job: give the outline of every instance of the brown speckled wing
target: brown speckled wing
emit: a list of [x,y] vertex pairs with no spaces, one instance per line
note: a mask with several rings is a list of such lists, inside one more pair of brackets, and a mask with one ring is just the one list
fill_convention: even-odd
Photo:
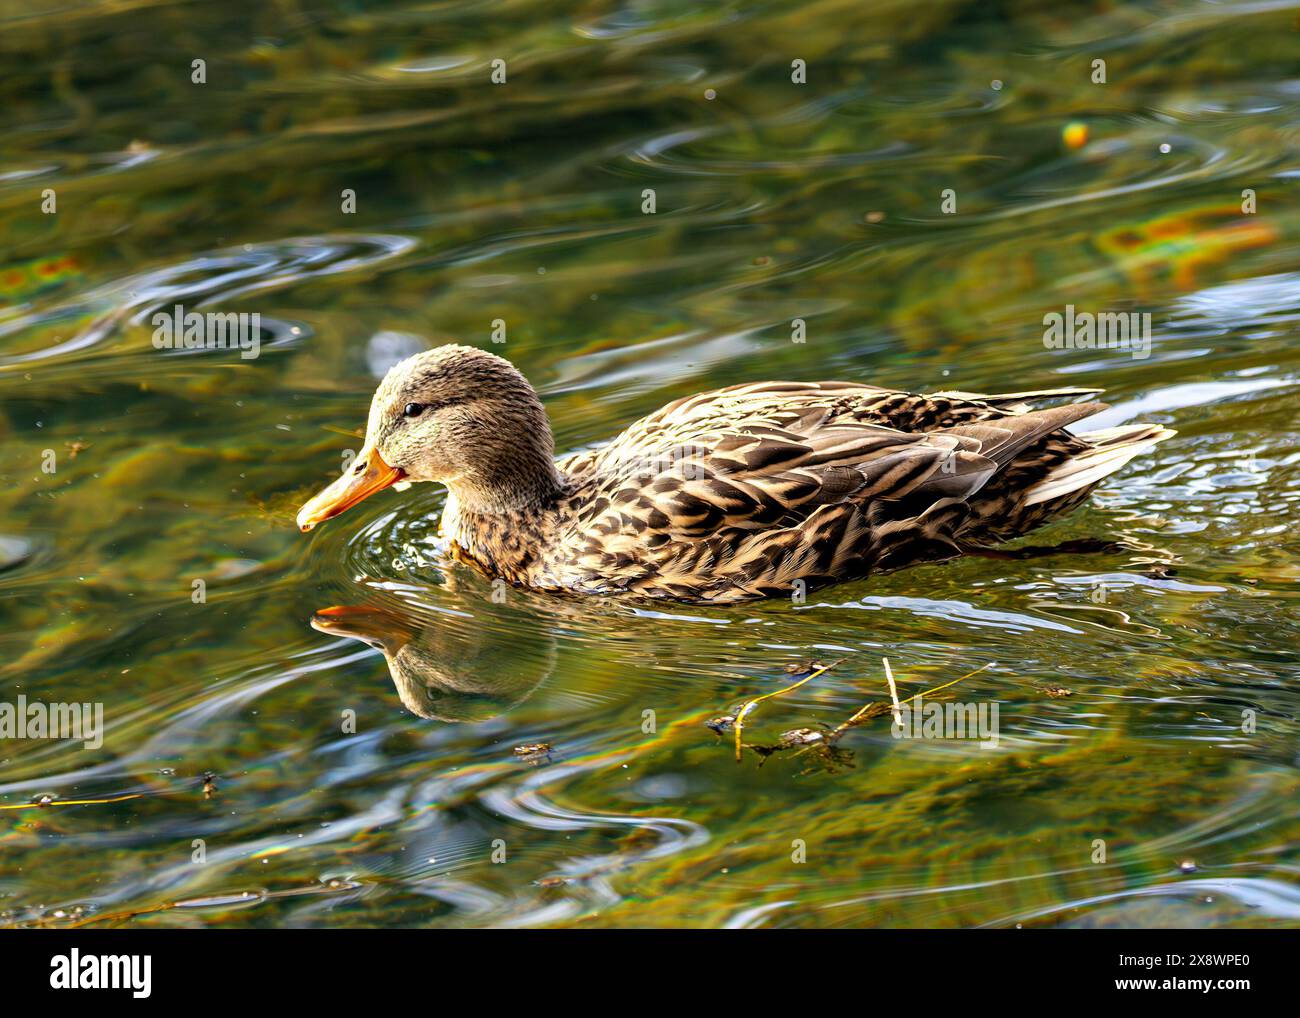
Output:
[[[966,399],[958,395],[922,396],[851,383],[764,382],[703,393],[675,401],[633,425],[606,447],[570,458],[564,468],[576,484],[566,506],[562,545],[571,584],[589,589],[632,590],[684,599],[727,600],[789,591],[795,579],[815,584],[864,575],[868,570],[955,555],[963,530],[1010,518],[1009,490],[996,479],[1013,465],[1021,483],[1033,483],[1055,458],[1083,445],[1059,429],[1102,408],[1102,404],[1081,404],[1037,411],[1022,409],[1034,395],[1074,395],[1073,391]],[[1023,459],[1045,453],[1042,471]]]

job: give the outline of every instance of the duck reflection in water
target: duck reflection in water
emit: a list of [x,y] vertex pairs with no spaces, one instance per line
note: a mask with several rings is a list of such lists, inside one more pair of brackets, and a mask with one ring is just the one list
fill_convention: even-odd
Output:
[[321,633],[359,640],[382,652],[402,706],[421,718],[450,722],[481,722],[497,716],[524,702],[550,675],[556,662],[556,644],[545,628],[519,618],[507,634],[479,619],[456,615],[419,613],[404,606],[355,605],[318,609],[310,624]]

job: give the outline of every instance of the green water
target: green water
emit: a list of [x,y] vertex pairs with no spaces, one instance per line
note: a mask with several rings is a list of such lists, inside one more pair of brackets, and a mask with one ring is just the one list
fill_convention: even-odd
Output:
[[[1296,652],[1300,273],[1300,3],[800,2],[480,3],[0,3],[0,700],[102,704],[104,741],[0,740],[0,925],[1292,926],[1300,918]],[[441,491],[387,492],[305,536],[292,515],[354,452],[375,378],[400,353],[452,339],[512,358],[543,393],[561,451],[597,443],[673,397],[759,378],[848,378],[912,390],[1103,386],[1113,407],[1098,426],[1146,420],[1180,433],[1105,482],[1090,505],[1035,537],[1036,544],[1099,536],[1125,544],[1113,553],[920,567],[790,600],[721,609],[505,596],[431,547]],[[743,740],[772,745],[786,729],[833,727],[886,696],[884,656],[907,696],[986,667],[937,696],[999,709],[998,742],[895,739],[879,714],[841,736],[835,754],[734,752],[705,722],[792,681],[786,667],[819,657],[838,666],[753,710]],[[262,315],[261,356],[155,350],[151,315],[173,305]],[[1043,315],[1066,308],[1152,314],[1151,353],[1044,347]],[[388,653],[310,622],[327,606],[347,606]],[[513,748],[544,741],[551,753],[524,760]],[[1086,145],[1065,145],[1069,124],[1087,127]]]

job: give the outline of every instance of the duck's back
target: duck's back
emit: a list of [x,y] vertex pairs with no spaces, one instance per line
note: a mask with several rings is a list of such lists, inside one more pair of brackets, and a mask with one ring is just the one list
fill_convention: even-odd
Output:
[[1101,477],[1165,434],[1148,425],[1106,432],[1107,457],[1100,461],[1096,443],[1061,429],[1105,407],[1089,402],[1034,411],[1033,401],[1093,393],[1075,389],[989,396],[961,393],[913,394],[850,382],[763,382],[728,387],[679,399],[632,425],[607,446],[568,458],[559,465],[572,485],[558,512],[541,569],[556,585],[596,591],[630,591],[695,600],[730,600],[792,592],[798,580],[810,586],[860,577],[871,571],[954,556],[965,546],[1016,537],[1079,503]]

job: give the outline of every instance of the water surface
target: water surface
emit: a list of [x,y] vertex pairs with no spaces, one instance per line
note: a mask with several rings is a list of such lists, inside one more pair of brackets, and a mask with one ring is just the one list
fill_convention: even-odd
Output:
[[[103,703],[103,747],[48,740],[0,741],[0,924],[159,926],[1280,926],[1300,919],[1297,676],[1300,92],[1296,3],[758,3],[453,3],[0,3],[0,700]],[[1090,505],[1035,537],[1036,544],[1102,536],[1125,544],[1117,553],[925,566],[791,600],[719,609],[508,594],[439,558],[431,544],[442,494],[431,486],[381,495],[304,537],[292,514],[354,452],[375,379],[400,355],[453,339],[510,357],[542,391],[562,451],[592,445],[674,397],[744,380],[850,378],[911,390],[1102,386],[1112,407],[1098,425],[1159,421],[1180,433],[1106,482]],[[941,695],[999,708],[999,742],[895,740],[881,714],[841,736],[836,752],[734,753],[706,721],[789,684],[803,661],[840,661],[832,670],[754,709],[744,741],[770,746],[789,728],[834,728],[867,704],[885,702],[884,657],[907,696],[971,674]],[[262,354],[156,351],[150,316],[173,305],[261,315]],[[1066,308],[1152,314],[1151,353],[1043,347],[1043,316]]]

